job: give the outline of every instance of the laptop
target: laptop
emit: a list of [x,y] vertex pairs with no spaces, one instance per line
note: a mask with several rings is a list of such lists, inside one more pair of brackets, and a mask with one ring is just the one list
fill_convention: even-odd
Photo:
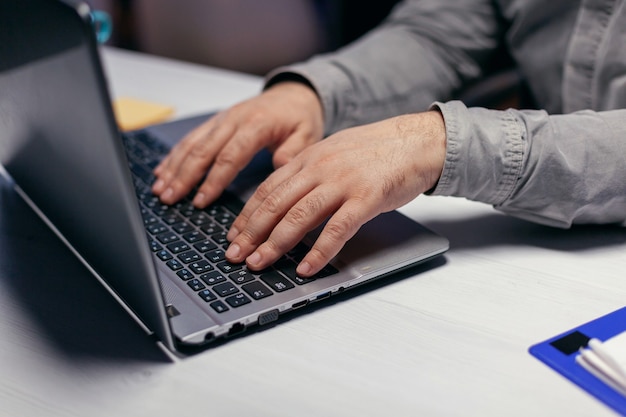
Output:
[[39,0],[3,0],[0,4],[0,163],[19,194],[149,334],[155,335],[163,346],[178,354],[189,347],[202,346],[268,324],[326,298],[434,258],[447,251],[448,241],[396,211],[381,215],[364,225],[329,265],[313,279],[302,279],[295,274],[295,265],[317,235],[315,231],[270,268],[260,272],[249,271],[244,265],[232,265],[222,257],[228,244],[224,237],[250,190],[268,174],[269,155],[262,151],[219,200],[203,211],[194,208],[188,199],[170,207],[162,204],[150,192],[153,167],[185,130],[200,122],[199,118],[165,124],[122,134],[116,124],[87,4],[79,1]]

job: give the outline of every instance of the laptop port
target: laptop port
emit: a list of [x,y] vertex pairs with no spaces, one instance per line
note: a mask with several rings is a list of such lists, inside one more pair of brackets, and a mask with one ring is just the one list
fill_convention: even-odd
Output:
[[273,310],[260,314],[258,318],[258,324],[260,325],[264,325],[277,320],[279,316],[279,312],[277,308]]
[[235,323],[229,330],[227,336],[233,336],[243,332],[245,328],[245,326],[241,323]]
[[329,291],[325,293],[323,293],[315,297],[314,301],[319,301],[330,297],[331,296],[331,292]]
[[305,306],[308,305],[309,301],[307,298],[306,300],[300,301],[292,305],[292,309],[297,309]]

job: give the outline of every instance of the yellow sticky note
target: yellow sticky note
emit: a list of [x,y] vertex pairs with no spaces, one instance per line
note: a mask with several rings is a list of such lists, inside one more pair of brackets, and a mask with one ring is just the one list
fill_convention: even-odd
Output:
[[173,107],[128,97],[119,97],[113,101],[113,108],[117,122],[121,130],[125,131],[138,129],[164,121],[173,114]]

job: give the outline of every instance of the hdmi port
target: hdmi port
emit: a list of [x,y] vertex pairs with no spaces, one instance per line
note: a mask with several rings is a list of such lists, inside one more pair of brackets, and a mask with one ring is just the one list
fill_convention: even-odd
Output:
[[306,306],[309,302],[309,300],[304,300],[293,304],[292,307],[292,309],[297,309]]

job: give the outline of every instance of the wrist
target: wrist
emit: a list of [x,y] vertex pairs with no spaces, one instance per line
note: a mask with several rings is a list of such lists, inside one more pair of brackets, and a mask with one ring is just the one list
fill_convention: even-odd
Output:
[[428,130],[428,135],[431,139],[432,153],[432,167],[430,174],[429,187],[423,194],[431,194],[436,188],[443,171],[446,155],[447,139],[446,134],[445,121],[441,112],[436,108],[426,112],[424,114],[427,120]]
[[267,85],[264,91],[265,94],[278,94],[289,97],[290,103],[297,108],[302,109],[307,115],[315,118],[319,126],[324,126],[324,116],[322,103],[317,93],[311,84],[307,82],[302,82],[298,80],[284,79],[284,80]]

